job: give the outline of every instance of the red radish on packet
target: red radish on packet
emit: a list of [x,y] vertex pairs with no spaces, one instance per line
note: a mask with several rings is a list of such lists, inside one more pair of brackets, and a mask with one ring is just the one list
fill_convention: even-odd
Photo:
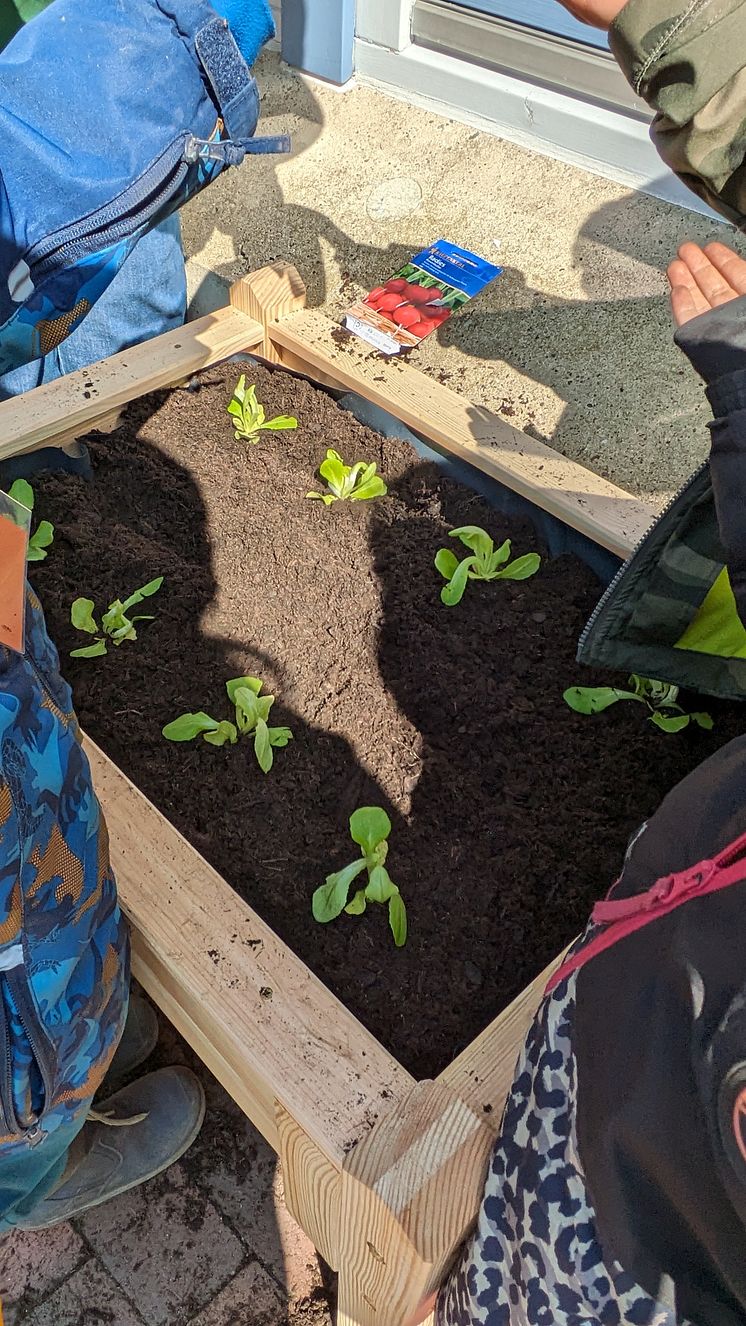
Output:
[[343,325],[386,355],[393,355],[414,347],[448,320],[450,316],[501,274],[502,269],[444,240],[440,240],[418,254],[388,281],[372,290],[364,299],[356,302],[344,316]]

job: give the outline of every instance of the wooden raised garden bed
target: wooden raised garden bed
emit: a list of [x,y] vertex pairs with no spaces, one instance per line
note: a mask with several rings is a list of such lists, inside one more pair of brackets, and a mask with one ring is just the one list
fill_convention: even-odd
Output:
[[[543,991],[547,973],[542,973],[432,1080],[417,1081],[100,749],[86,738],[94,779],[107,816],[121,900],[133,930],[134,975],[274,1148],[282,1161],[287,1206],[340,1278],[338,1319],[342,1326],[399,1326],[423,1295],[436,1286],[476,1216],[488,1157],[522,1040]],[[437,450],[474,466],[620,556],[628,554],[655,514],[644,503],[516,430],[404,362],[384,360],[344,335],[320,313],[304,309],[304,287],[295,269],[279,263],[247,277],[232,288],[230,306],[180,329],[0,406],[0,459],[83,436],[131,402],[245,350],[324,386],[349,390],[384,408],[431,442]],[[351,859],[337,833],[330,835],[330,870]],[[334,926],[367,924],[369,917],[336,921],[324,934],[325,943],[333,942]],[[246,825],[251,825],[252,784],[246,777]],[[396,830],[391,841],[390,873],[396,878]],[[175,709],[211,707],[213,695]],[[492,611],[499,618],[502,589],[495,587]],[[292,455],[294,434],[282,434],[282,447]],[[531,776],[530,730],[524,758]],[[390,945],[392,981],[398,954]],[[386,998],[385,983],[370,998]],[[532,971],[530,933],[524,937]],[[444,607],[449,632],[456,623]],[[220,444],[205,436],[206,450]]]

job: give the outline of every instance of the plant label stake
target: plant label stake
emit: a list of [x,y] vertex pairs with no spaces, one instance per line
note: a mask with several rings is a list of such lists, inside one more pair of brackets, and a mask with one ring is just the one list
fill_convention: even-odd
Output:
[[31,520],[31,509],[8,494],[0,493],[0,643],[17,653],[23,653],[25,640],[25,586],[27,557]]

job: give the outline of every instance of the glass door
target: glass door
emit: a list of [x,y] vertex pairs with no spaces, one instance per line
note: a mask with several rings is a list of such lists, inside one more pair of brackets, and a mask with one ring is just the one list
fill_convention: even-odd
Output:
[[576,21],[557,0],[445,0],[454,8],[466,9],[519,23],[535,30],[566,38],[596,48],[609,49],[605,33]]
[[413,39],[417,44],[503,72],[530,83],[567,93],[581,101],[613,109],[642,120],[650,120],[650,111],[629,87],[608,48],[606,34],[576,21],[556,0],[415,0],[413,15]]

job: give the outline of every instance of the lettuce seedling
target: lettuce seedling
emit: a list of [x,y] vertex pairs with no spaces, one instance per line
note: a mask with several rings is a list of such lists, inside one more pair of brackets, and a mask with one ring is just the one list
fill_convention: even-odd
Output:
[[228,742],[236,745],[238,733],[235,725],[228,721],[218,722],[205,713],[201,711],[196,713],[186,713],[162,728],[162,735],[172,742],[183,742],[192,740],[201,735],[206,742],[217,747],[222,747]]
[[678,703],[679,690],[678,686],[632,674],[629,678],[630,691],[614,687],[572,687],[564,692],[565,703],[576,712],[583,714],[596,714],[621,701],[633,701],[646,706],[648,719],[659,729],[668,733],[678,733],[693,723],[705,730],[712,730],[714,725],[711,715],[706,712],[686,713]]
[[161,734],[167,739],[176,742],[189,741],[200,735],[211,745],[236,744],[239,735],[253,735],[255,756],[263,772],[268,773],[274,763],[273,749],[285,747],[294,736],[288,727],[269,727],[267,721],[276,697],[269,695],[261,696],[262,680],[248,676],[234,679],[226,683],[227,694],[235,709],[235,723],[227,721],[218,722],[202,711],[184,714],[164,727]]
[[330,448],[327,452],[326,458],[319,468],[319,473],[326,481],[329,491],[325,493],[313,491],[306,493],[307,498],[321,500],[327,507],[338,500],[367,500],[386,495],[388,489],[384,481],[377,473],[377,464],[360,461],[351,466],[346,465],[338,452]]
[[512,544],[509,538],[496,550],[492,539],[483,528],[473,526],[464,526],[450,531],[449,536],[459,539],[470,551],[471,555],[459,561],[451,549],[443,548],[438,551],[435,560],[435,567],[448,582],[441,592],[441,601],[448,606],[455,606],[461,601],[469,580],[491,581],[500,579],[517,581],[527,579],[535,575],[541,565],[541,557],[536,553],[528,553],[508,563]]
[[94,644],[71,651],[70,657],[93,658],[102,656],[108,653],[108,641],[118,648],[125,640],[134,641],[138,638],[134,623],[143,620],[153,620],[153,614],[137,614],[129,617],[130,610],[158,592],[163,582],[162,575],[133,592],[125,601],[115,599],[101,618],[101,627],[97,625],[94,615],[94,601],[88,598],[78,597],[71,606],[71,623],[78,630],[97,637]]
[[[52,545],[54,538],[54,526],[47,520],[42,520],[29,538],[27,557],[28,562],[37,562],[45,559],[47,555],[47,549]],[[19,479],[14,482],[9,490],[8,495],[30,511],[34,510],[35,496],[32,487],[25,479]]]
[[[340,871],[327,875],[326,882],[315,891],[312,902],[313,917],[317,922],[327,923],[339,916],[343,910],[350,915],[362,915],[369,901],[388,905],[389,922],[396,946],[403,947],[407,937],[407,917],[405,905],[398,888],[391,879],[385,867],[388,851],[388,840],[391,830],[391,822],[385,811],[378,807],[362,807],[353,813],[349,820],[351,838],[363,849],[363,855]],[[348,898],[351,885],[366,870],[368,877],[367,885],[358,889],[349,903]]]
[[297,428],[298,422],[296,418],[291,416],[278,416],[271,420],[266,419],[264,407],[258,402],[254,385],[246,387],[245,375],[241,374],[226,412],[234,419],[235,440],[244,440],[253,445],[259,442],[260,431],[270,431],[293,430]]
[[248,676],[229,681],[226,685],[229,698],[235,707],[238,730],[243,735],[253,735],[256,759],[264,773],[268,773],[273,764],[273,749],[285,747],[294,736],[288,727],[269,727],[267,721],[275,699],[272,695],[264,696],[260,694],[263,684],[260,679]]

